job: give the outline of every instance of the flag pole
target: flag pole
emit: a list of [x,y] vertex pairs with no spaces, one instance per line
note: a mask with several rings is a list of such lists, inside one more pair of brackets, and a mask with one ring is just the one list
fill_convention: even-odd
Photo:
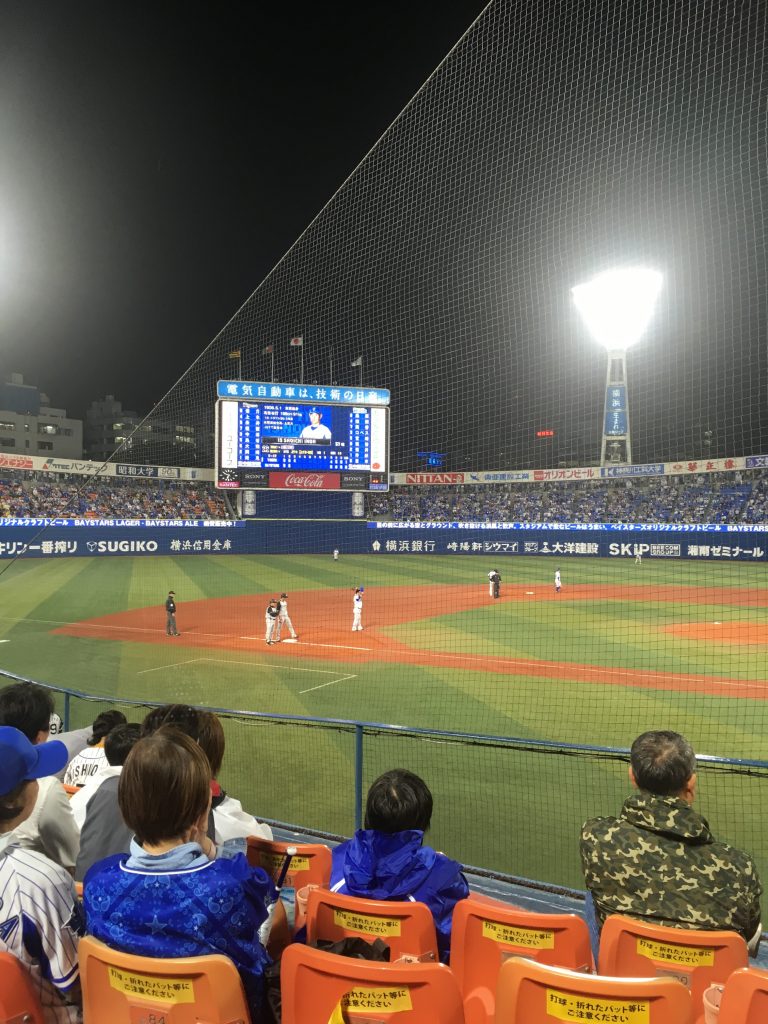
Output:
[[274,344],[270,353],[271,359],[271,381],[273,384],[275,380],[274,371]]
[[304,380],[304,350],[303,337],[302,342],[300,346],[301,352],[301,359],[300,380],[300,384],[304,385],[303,384]]
[[329,347],[329,382],[330,386],[333,386],[333,351]]
[[359,366],[359,387],[362,388],[363,384],[363,365],[362,358],[361,356]]

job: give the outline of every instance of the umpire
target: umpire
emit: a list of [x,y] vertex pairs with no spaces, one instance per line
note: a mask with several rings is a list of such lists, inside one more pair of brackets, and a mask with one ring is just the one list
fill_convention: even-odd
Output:
[[166,616],[166,634],[169,636],[176,636],[180,635],[177,629],[176,620],[176,611],[175,592],[171,590],[168,594],[165,604]]

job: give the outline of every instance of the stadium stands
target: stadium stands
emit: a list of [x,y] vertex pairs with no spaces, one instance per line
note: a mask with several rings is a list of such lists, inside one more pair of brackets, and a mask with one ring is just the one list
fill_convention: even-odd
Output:
[[0,484],[0,517],[48,517],[194,519],[228,519],[229,515],[225,502],[212,486],[201,483],[131,479],[122,484],[119,480],[85,482],[83,477],[56,475],[34,475],[5,469]]
[[369,496],[368,517],[395,521],[532,522],[739,523],[751,524],[768,522],[768,478],[759,470],[740,474],[726,473],[702,474],[687,478],[661,477],[644,480],[626,479],[526,484],[505,487],[474,485],[398,487],[385,494]]
[[[768,475],[760,469],[738,473],[711,473],[682,478],[662,477],[506,485],[398,486],[386,493],[366,496],[368,518],[401,521],[643,522],[736,523],[768,523]],[[192,519],[226,519],[232,516],[222,496],[208,483],[133,479],[83,482],[81,477],[4,470],[0,483],[0,517],[50,517]]]

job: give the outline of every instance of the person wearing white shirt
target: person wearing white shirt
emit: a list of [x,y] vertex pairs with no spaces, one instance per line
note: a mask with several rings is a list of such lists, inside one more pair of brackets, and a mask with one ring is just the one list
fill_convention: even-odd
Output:
[[332,434],[329,428],[321,423],[322,413],[320,409],[314,407],[309,410],[310,423],[303,428],[300,435],[301,440],[312,439],[310,440],[330,441],[332,438]]
[[[15,830],[14,842],[26,848],[38,851],[71,873],[74,869],[79,846],[79,835],[66,794],[58,779],[51,775],[41,779],[35,787],[35,803]],[[12,727],[20,731],[32,745],[43,744],[49,740],[50,717],[53,710],[53,700],[49,691],[37,684],[24,682],[11,685],[0,690],[0,725]],[[58,771],[66,762],[66,758],[54,771]]]
[[276,639],[280,642],[283,627],[289,629],[292,639],[296,639],[297,635],[294,628],[288,612],[287,594],[282,592],[279,602],[279,614],[277,624],[277,632]]
[[[16,957],[27,970],[40,1002],[45,1024],[76,1024],[81,1018],[78,955],[79,936],[84,933],[84,923],[71,874],[41,853],[18,844],[17,838],[38,803],[38,781],[61,769],[67,761],[67,748],[56,740],[33,745],[19,729],[0,725],[0,924],[0,950]],[[55,777],[52,782],[62,791]]]
[[554,585],[555,591],[558,595],[560,593],[562,584],[561,579],[561,574],[558,566],[555,572],[554,579]]
[[108,765],[104,747],[104,741],[111,729],[118,725],[126,725],[126,716],[118,710],[109,710],[99,714],[93,722],[92,731],[87,747],[72,759],[68,766],[63,780],[65,785],[74,786],[81,786],[98,773],[100,769]]
[[363,599],[364,588],[360,587],[355,589],[353,600],[353,622],[352,631],[363,631],[362,621]]

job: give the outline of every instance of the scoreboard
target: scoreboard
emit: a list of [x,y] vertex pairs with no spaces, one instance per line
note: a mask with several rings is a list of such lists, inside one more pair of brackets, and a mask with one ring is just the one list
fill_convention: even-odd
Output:
[[388,491],[389,451],[389,392],[383,389],[335,388],[306,385],[219,381],[216,415],[216,487],[224,489],[263,488]]

